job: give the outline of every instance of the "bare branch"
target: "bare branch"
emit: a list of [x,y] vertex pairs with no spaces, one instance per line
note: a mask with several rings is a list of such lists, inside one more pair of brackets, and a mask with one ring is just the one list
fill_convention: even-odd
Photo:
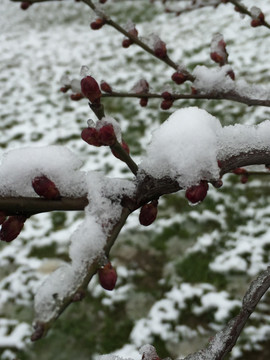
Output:
[[220,360],[224,359],[227,354],[231,351],[235,344],[251,314],[253,313],[258,303],[262,297],[270,287],[270,266],[265,271],[258,276],[250,285],[243,299],[242,303],[242,307],[238,315],[228,323],[228,325],[221,331],[216,334],[206,348],[195,353],[187,356],[184,360],[205,360],[209,359],[214,360]]

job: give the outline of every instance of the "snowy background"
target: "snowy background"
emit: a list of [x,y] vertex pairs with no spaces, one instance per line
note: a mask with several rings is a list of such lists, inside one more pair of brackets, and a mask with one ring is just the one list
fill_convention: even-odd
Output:
[[[235,175],[224,177],[224,186],[218,190],[211,188],[205,202],[195,207],[189,206],[183,192],[165,197],[160,201],[158,220],[146,230],[139,225],[137,212],[130,217],[113,250],[111,259],[118,272],[117,288],[112,292],[105,292],[95,279],[90,283],[88,296],[81,303],[73,304],[63,313],[45,339],[31,345],[29,339],[33,314],[33,297],[38,287],[45,277],[67,260],[71,233],[83,219],[83,212],[40,214],[27,221],[21,235],[11,244],[0,243],[0,359],[75,359],[95,359],[98,355],[112,353],[140,360],[138,349],[147,342],[155,345],[160,356],[182,357],[206,344],[209,338],[237,312],[248,283],[269,263],[270,241],[269,225],[270,217],[268,176],[250,178],[244,186]],[[177,90],[170,78],[173,70],[135,46],[125,49],[121,48],[122,36],[107,26],[95,32],[88,27],[95,16],[84,4],[71,1],[56,3],[35,4],[26,11],[21,11],[18,3],[0,0],[1,14],[1,31],[0,38],[1,130],[0,151],[1,159],[8,150],[32,146],[65,145],[83,162],[82,170],[95,170],[104,172],[111,177],[131,178],[124,164],[113,157],[106,148],[92,148],[80,140],[80,133],[89,118],[94,118],[85,100],[72,102],[67,94],[59,92],[62,74],[79,79],[81,65],[87,65],[97,81],[106,80],[118,90],[130,90],[139,79],[145,78],[153,91],[163,91],[168,84]],[[157,32],[166,44],[173,60],[185,65],[190,72],[198,65],[216,66],[209,57],[212,34],[221,32],[227,44],[230,63],[238,79],[254,84],[269,85],[270,32],[265,28],[250,28],[250,18],[241,19],[230,4],[220,6],[215,10],[208,8],[177,17],[164,13],[159,2],[152,4],[146,0],[109,2],[106,6],[108,13],[123,26],[130,18],[136,23],[141,37]],[[265,107],[252,107],[227,101],[176,101],[171,111],[160,111],[160,100],[150,100],[147,108],[141,108],[136,99],[104,99],[106,113],[118,120],[135,161],[139,162],[152,133],[175,109],[196,104],[217,117],[223,126],[236,123],[258,124],[270,117],[269,109]],[[270,321],[270,297],[266,295],[249,322],[229,359],[269,359]],[[261,1],[242,1],[247,5],[261,6],[265,13],[266,19],[270,20],[270,4]],[[27,151],[22,153],[22,162],[27,160]]]

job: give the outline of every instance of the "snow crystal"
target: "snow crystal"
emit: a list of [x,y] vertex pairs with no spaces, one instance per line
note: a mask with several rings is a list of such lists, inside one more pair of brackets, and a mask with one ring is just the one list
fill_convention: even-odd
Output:
[[76,79],[72,79],[70,85],[71,85],[71,89],[73,93],[81,93],[81,85],[80,80]]
[[31,181],[37,176],[45,175],[54,182],[59,190],[61,195],[72,196],[76,196],[83,195],[85,191],[84,176],[82,172],[77,171],[82,164],[80,160],[76,158],[72,152],[63,146],[48,146],[39,148],[29,147],[10,151],[4,154],[2,160],[0,167],[0,196],[37,196],[32,187]]
[[168,176],[178,181],[181,187],[186,188],[198,183],[202,179],[209,180],[219,178],[219,169],[217,163],[217,132],[222,128],[219,122],[216,118],[205,111],[196,107],[190,107],[177,110],[154,132],[152,140],[147,150],[146,156],[142,160],[140,166],[140,170],[157,178]]
[[254,18],[254,19],[258,18],[261,13],[262,13],[261,9],[255,6],[252,6],[250,10],[252,18]]

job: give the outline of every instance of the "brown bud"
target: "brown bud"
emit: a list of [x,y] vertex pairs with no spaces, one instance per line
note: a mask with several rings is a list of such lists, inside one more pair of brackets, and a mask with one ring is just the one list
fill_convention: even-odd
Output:
[[171,93],[167,91],[164,91],[161,95],[164,100],[173,100],[173,97]]
[[8,217],[8,219],[3,222],[0,232],[0,240],[7,242],[10,242],[16,238],[20,233],[22,229],[27,218],[26,216],[21,216],[17,215],[19,216],[12,216]]
[[140,224],[146,226],[148,226],[152,224],[155,220],[157,216],[158,210],[158,202],[156,201],[152,201],[151,203],[143,205],[140,211],[139,218]]
[[112,266],[110,262],[109,261],[106,265],[98,270],[99,281],[101,286],[105,289],[110,291],[114,289],[117,279],[117,275],[116,271]]
[[42,176],[38,176],[36,177],[32,180],[32,184],[33,188],[38,195],[47,199],[52,200],[56,200],[61,198],[60,194],[54,182],[50,180],[47,176],[43,175]]
[[159,58],[165,58],[167,55],[167,51],[166,44],[162,41],[160,40],[156,42],[154,47],[154,51],[155,55]]
[[243,168],[237,168],[233,170],[233,173],[237,175],[243,175],[247,173],[247,170]]

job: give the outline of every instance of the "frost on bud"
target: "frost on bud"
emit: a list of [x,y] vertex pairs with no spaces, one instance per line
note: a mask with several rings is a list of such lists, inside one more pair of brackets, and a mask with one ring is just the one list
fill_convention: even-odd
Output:
[[112,89],[110,85],[106,82],[102,80],[100,86],[101,90],[107,93],[112,93]]
[[[130,152],[128,144],[123,140],[122,141],[121,146],[126,153],[129,154]],[[121,160],[121,155],[120,157],[118,153],[115,149],[111,148],[111,151],[113,155],[117,158]]]
[[226,50],[226,44],[224,40],[223,35],[219,33],[217,33],[213,36],[211,44],[211,51],[210,56],[213,61],[217,63],[221,66],[227,64],[228,60],[228,54]]
[[81,90],[84,96],[89,99],[91,103],[100,103],[101,92],[99,86],[97,82],[94,78],[90,76],[85,76],[81,81]]
[[102,144],[100,140],[99,133],[97,129],[93,127],[90,127],[83,129],[81,135],[82,140],[83,140],[90,145],[91,145],[95,146],[100,147]]
[[183,84],[186,80],[187,82],[188,78],[187,75],[182,72],[176,71],[178,72],[173,73],[171,77],[172,80],[178,85]]
[[56,200],[61,198],[60,194],[54,182],[50,180],[47,176],[43,175],[42,176],[38,176],[33,179],[32,182],[32,186],[35,192],[40,196],[50,200]]
[[198,185],[196,185],[192,186],[186,190],[185,196],[190,202],[195,204],[196,203],[203,201],[207,194],[208,189],[209,187],[207,181],[203,180],[202,179]]
[[92,30],[97,30],[101,28],[105,23],[105,20],[102,18],[97,18],[96,20],[90,23],[90,26]]
[[111,264],[111,262],[108,262],[105,266],[101,267],[98,271],[99,281],[101,286],[105,289],[110,291],[114,289],[117,279],[117,274],[115,269]]
[[100,128],[98,132],[100,141],[102,145],[111,146],[113,146],[117,140],[116,137],[113,125],[111,124],[106,124]]
[[[135,24],[131,21],[129,21],[124,27],[127,32],[131,35],[136,38],[138,36],[138,32],[135,26]],[[122,46],[125,48],[127,48],[131,45],[133,44],[133,40],[129,38],[124,38],[122,42]]]
[[20,6],[22,10],[27,10],[32,4],[33,3],[27,2],[21,2]]
[[148,103],[148,98],[146,97],[144,97],[140,99],[140,103],[139,101],[141,107],[146,107]]
[[148,226],[152,224],[155,220],[157,216],[158,210],[158,202],[159,201],[155,200],[151,202],[151,203],[143,205],[140,211],[139,217],[139,221],[141,225]]
[[173,104],[173,100],[164,100],[162,101],[160,106],[162,110],[166,110],[170,109]]
[[0,240],[7,242],[10,242],[14,240],[20,233],[22,229],[27,218],[26,216],[21,216],[17,215],[19,216],[11,216],[6,220],[3,223],[0,232]]

